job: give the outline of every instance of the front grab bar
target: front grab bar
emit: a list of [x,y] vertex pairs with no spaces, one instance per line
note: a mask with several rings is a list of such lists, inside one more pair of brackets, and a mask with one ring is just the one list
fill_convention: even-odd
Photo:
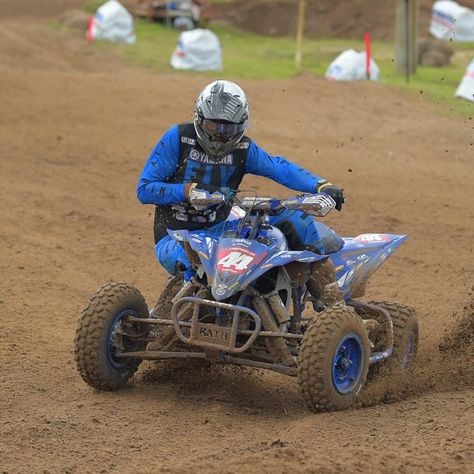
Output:
[[[176,301],[172,308],[172,319],[175,330],[178,337],[183,343],[204,347],[206,347],[231,353],[242,353],[249,349],[255,341],[261,331],[262,325],[260,317],[251,309],[241,306],[224,303],[193,297],[183,297]],[[199,312],[200,306],[209,306],[223,309],[234,312],[232,322],[232,326],[219,326],[215,324],[205,323],[199,323]],[[249,338],[244,345],[240,347],[236,347],[236,340],[239,330],[240,313],[248,314],[253,320],[255,324],[255,328],[251,333]],[[193,313],[191,321],[190,334],[188,338],[183,332],[178,315],[179,309],[186,303],[193,303]],[[226,342],[221,344],[214,341],[220,339]]]

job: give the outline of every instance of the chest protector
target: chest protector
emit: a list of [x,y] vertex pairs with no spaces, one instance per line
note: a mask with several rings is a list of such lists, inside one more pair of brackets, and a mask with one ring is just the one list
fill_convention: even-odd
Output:
[[[176,172],[167,182],[172,183],[188,183],[192,182],[209,187],[238,189],[245,173],[247,156],[251,140],[245,136],[240,141],[233,152],[216,162],[211,160],[204,150],[199,145],[193,123],[178,125],[180,139],[178,164]],[[224,203],[203,211],[196,210],[187,201],[178,204],[155,206],[154,233],[155,243],[167,234],[167,229],[185,229],[192,230],[203,229],[225,220],[230,213],[231,205]]]

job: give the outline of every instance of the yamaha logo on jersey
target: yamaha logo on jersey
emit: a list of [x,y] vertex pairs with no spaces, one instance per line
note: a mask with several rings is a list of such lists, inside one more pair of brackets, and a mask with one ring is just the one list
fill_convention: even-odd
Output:
[[196,161],[200,161],[201,154],[198,150],[194,149],[192,149],[190,153],[190,159]]
[[210,159],[206,153],[193,148],[189,154],[189,159],[195,161],[208,164],[217,165],[223,165],[221,164],[229,165],[233,165],[233,158],[232,154],[227,155],[217,162]]

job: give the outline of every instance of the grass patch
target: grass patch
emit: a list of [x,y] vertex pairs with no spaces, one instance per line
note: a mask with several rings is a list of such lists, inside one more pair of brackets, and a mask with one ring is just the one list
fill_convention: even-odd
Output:
[[[219,37],[223,48],[224,70],[218,73],[212,72],[204,73],[212,79],[223,77],[236,80],[244,78],[277,80],[291,77],[297,72],[294,63],[295,38],[272,38],[213,24],[212,29]],[[407,85],[403,76],[396,73],[393,60],[394,48],[392,43],[375,41],[372,47],[374,57],[381,70],[381,82],[413,90],[429,100],[438,102],[452,110],[470,116],[474,114],[474,104],[467,101],[454,98],[454,92],[464,74],[465,68],[470,60],[474,44],[450,44],[456,52],[453,63],[450,67],[436,68],[420,67]],[[137,64],[150,68],[158,73],[173,72],[169,62],[176,45],[180,32],[158,23],[153,23],[143,20],[136,20],[137,43],[133,45],[123,45],[98,42],[98,47],[114,51]],[[302,69],[323,77],[329,64],[339,53],[348,48],[363,50],[364,44],[362,40],[346,39],[305,39],[303,47]],[[87,5],[103,3],[90,0]]]
[[103,5],[106,1],[107,0],[88,0],[83,6],[83,10],[87,12],[88,13],[95,13],[98,8]]

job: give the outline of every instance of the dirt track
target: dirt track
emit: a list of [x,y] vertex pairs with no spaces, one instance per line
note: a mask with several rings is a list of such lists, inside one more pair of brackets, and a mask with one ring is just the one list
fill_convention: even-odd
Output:
[[[282,82],[243,82],[253,106],[252,136],[269,151],[283,154],[343,186],[349,198],[344,210],[329,221],[344,236],[365,232],[408,232],[410,240],[373,279],[368,295],[414,305],[418,309],[421,325],[421,354],[415,379],[370,388],[359,410],[313,416],[304,409],[294,380],[260,371],[144,364],[129,390],[116,393],[97,393],[85,385],[76,373],[72,352],[76,319],[88,296],[106,281],[121,280],[137,285],[152,302],[166,278],[152,257],[152,209],[138,205],[134,187],[149,150],[170,124],[191,118],[193,98],[209,78],[197,75],[158,76],[104,56],[78,39],[28,24],[0,23],[0,200],[1,283],[0,290],[0,472],[47,472],[290,473],[299,472],[472,472],[474,465],[474,374],[471,348],[458,360],[449,352],[440,359],[437,348],[445,329],[451,327],[472,293],[474,216],[474,122],[425,103],[424,99],[376,84],[336,84],[305,75]],[[252,177],[246,185],[285,195],[288,190]]]

